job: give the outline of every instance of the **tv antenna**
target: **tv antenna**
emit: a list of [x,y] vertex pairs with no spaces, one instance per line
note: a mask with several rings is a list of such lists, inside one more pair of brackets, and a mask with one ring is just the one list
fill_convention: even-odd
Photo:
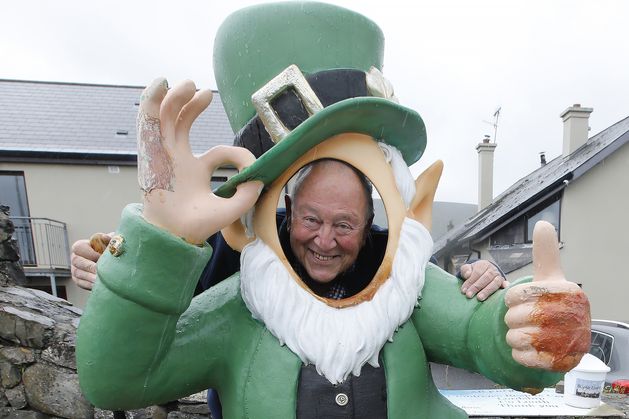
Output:
[[495,111],[493,115],[493,122],[488,121],[484,120],[482,121],[488,124],[493,126],[494,130],[494,143],[497,143],[497,136],[498,122],[501,109],[500,105]]

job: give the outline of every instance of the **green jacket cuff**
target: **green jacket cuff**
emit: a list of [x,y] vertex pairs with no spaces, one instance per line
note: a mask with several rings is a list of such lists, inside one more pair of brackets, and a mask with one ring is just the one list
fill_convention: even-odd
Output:
[[172,315],[181,315],[189,305],[199,278],[212,253],[210,245],[199,246],[191,245],[184,240],[146,221],[142,215],[142,206],[138,204],[130,204],[123,211],[121,221],[117,234],[122,237],[122,242],[118,247],[119,253],[115,256],[107,249],[99,260],[97,270],[99,277],[98,286],[105,286],[120,297],[134,302],[155,312]]
[[[504,320],[508,308],[504,301],[505,292],[499,292],[480,304],[471,319],[467,340],[468,348],[475,354],[474,361],[478,371],[495,382],[520,390],[532,391],[553,385],[561,379],[564,374],[533,368],[525,367],[513,360],[511,347],[506,343],[506,334],[509,329]],[[531,281],[532,277],[525,277],[513,283],[515,285]]]

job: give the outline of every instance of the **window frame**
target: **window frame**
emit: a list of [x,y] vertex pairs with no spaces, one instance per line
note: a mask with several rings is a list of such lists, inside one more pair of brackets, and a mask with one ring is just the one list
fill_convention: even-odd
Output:
[[[592,343],[593,339],[591,339],[590,349],[589,349],[588,353],[589,353],[594,356],[595,356],[607,365],[611,362],[613,354],[615,339],[615,337],[611,334],[597,330],[591,330],[592,336],[594,336],[594,334],[601,335],[602,335],[608,338],[611,338],[611,346],[609,352],[609,359],[606,361],[593,354],[590,352],[592,348]],[[605,355],[604,353],[603,351],[603,355]]]
[[[18,176],[22,178],[24,191],[24,198],[25,204],[26,214],[18,215],[12,212],[11,216],[20,217],[31,217],[30,212],[30,205],[28,197],[28,193],[25,173],[24,171],[6,170],[0,170],[0,176]],[[0,202],[3,206],[7,204],[3,202]]]
[[[544,204],[548,204],[538,206],[524,215],[525,224],[524,228],[525,232],[525,243],[532,243],[532,238],[534,225],[529,229],[530,220],[537,215],[541,213],[557,203],[557,221],[556,230],[558,238],[560,237],[561,217],[561,213],[562,201],[561,197],[555,197],[557,196],[549,198],[551,199],[544,201]],[[542,208],[538,210],[541,206]]]
[[[489,248],[502,248],[510,246],[526,246],[532,244],[532,229],[529,228],[529,220],[538,214],[555,204],[558,203],[557,214],[557,233],[559,240],[561,236],[561,214],[563,197],[561,193],[558,193],[551,196],[538,205],[520,215],[502,228],[490,235],[489,240]],[[523,241],[506,244],[506,243],[497,244],[495,237],[499,234],[514,226],[515,224],[519,224],[523,232]]]

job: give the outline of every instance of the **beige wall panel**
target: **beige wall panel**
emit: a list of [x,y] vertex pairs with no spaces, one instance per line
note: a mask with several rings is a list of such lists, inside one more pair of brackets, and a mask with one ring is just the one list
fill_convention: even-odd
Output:
[[[563,244],[561,251],[562,266],[568,279],[581,284],[591,301],[592,317],[625,321],[629,321],[629,305],[627,301],[629,294],[629,278],[625,264],[629,247],[629,220],[627,209],[629,206],[629,145],[627,144],[580,178],[569,184],[565,189],[561,209],[561,240]],[[533,274],[533,266],[530,264],[509,274],[508,279],[513,280]],[[482,257],[491,260],[486,245],[477,247],[482,251]]]
[[140,197],[135,166],[117,166],[119,173],[110,173],[108,166],[71,165],[50,164],[0,164],[0,170],[20,170],[24,172],[31,217],[51,218],[66,223],[70,244],[78,239],[87,237],[96,231],[110,232],[116,228],[122,209],[127,202],[139,202]]
[[566,275],[572,280],[581,284],[592,302],[592,317],[629,321],[629,280],[626,264],[629,247],[629,220],[628,216],[629,200],[629,143],[625,145],[582,177],[569,184],[565,191],[562,206],[561,238],[564,243],[562,258]]
[[[110,232],[117,228],[122,210],[126,204],[142,201],[137,181],[137,166],[115,166],[110,170],[110,166],[51,164],[0,163],[0,171],[24,171],[25,180],[31,217],[50,218],[67,224],[69,245],[77,240],[88,237],[95,232]],[[89,293],[81,290],[70,281],[64,282],[67,287],[68,300],[79,307],[83,307]],[[219,170],[213,175],[218,176],[231,176],[235,171]]]

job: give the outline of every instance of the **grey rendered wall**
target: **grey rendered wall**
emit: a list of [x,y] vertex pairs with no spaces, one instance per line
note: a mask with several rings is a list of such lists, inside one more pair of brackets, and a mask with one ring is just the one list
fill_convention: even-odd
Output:
[[593,317],[625,321],[629,320],[629,275],[627,267],[629,256],[629,180],[629,143],[622,147],[579,179],[569,184],[565,191],[562,205],[561,234],[564,246],[561,252],[564,269],[567,277],[576,282],[583,284],[583,288],[590,298]]

